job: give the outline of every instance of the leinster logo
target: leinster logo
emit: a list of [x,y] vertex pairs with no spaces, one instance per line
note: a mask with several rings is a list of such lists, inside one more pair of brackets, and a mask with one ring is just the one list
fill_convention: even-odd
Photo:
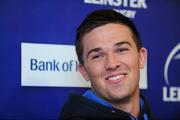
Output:
[[170,102],[180,102],[180,77],[179,73],[180,74],[179,70],[180,66],[180,43],[178,43],[171,51],[166,60],[164,68],[164,79],[166,84],[167,85],[163,87],[163,101]]
[[172,60],[176,60],[179,61],[180,59],[180,42],[179,45],[178,43],[170,53],[166,61],[164,71],[164,78],[167,85],[170,85],[169,80],[168,74],[169,66]]

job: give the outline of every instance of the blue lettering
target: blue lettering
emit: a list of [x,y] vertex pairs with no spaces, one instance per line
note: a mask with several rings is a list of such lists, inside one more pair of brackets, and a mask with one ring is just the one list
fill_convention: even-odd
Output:
[[37,60],[35,59],[30,59],[30,69],[33,70],[37,70]]
[[39,69],[40,71],[44,71],[45,69],[45,63],[42,61],[40,61],[39,64]]
[[62,65],[62,70],[66,72],[68,71],[69,67],[67,62],[64,62]]
[[52,62],[48,61],[47,63],[46,61],[46,69],[44,70],[48,71],[50,69],[51,72],[53,68],[52,69],[52,65],[53,67]]
[[59,62],[56,62],[54,59],[53,62],[53,70],[56,71],[60,71],[58,66],[59,64]]
[[[30,70],[34,70],[35,72],[35,70],[44,71],[60,71],[59,66],[59,62],[55,61],[57,60],[49,61],[39,61],[36,59],[30,59]],[[64,65],[63,67],[66,72],[66,68],[68,71],[68,65]]]
[[78,70],[78,65],[79,65],[78,61],[76,61],[76,73]]

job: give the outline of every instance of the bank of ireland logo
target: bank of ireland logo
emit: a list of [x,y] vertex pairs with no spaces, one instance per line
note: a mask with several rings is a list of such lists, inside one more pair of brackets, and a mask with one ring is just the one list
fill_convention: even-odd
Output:
[[[180,83],[180,76],[179,78],[180,70],[179,72],[180,68],[180,43],[178,43],[171,51],[166,60],[164,68],[164,79],[166,84],[167,85],[163,87],[163,101],[170,102],[180,102],[180,85],[176,83]],[[170,75],[171,73],[171,77]]]

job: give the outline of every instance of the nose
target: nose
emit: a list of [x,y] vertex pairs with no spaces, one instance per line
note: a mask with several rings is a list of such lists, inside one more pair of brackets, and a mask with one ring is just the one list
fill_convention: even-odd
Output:
[[118,61],[118,57],[112,54],[110,55],[108,55],[106,59],[105,68],[105,69],[110,71],[113,70],[118,69],[116,68],[120,67],[120,62]]

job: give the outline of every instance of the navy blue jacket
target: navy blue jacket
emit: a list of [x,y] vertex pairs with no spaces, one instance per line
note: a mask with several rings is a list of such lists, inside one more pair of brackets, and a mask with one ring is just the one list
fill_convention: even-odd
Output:
[[[128,113],[115,108],[111,108],[103,105],[94,101],[88,99],[88,98],[72,93],[69,96],[69,100],[65,103],[61,111],[60,118],[60,120],[132,120],[131,115]],[[143,116],[145,112],[147,114],[148,120],[155,120],[151,112],[148,104],[145,98],[141,95],[141,97],[144,101],[144,103],[143,108],[142,108],[138,117],[138,120],[144,120],[144,118]]]

